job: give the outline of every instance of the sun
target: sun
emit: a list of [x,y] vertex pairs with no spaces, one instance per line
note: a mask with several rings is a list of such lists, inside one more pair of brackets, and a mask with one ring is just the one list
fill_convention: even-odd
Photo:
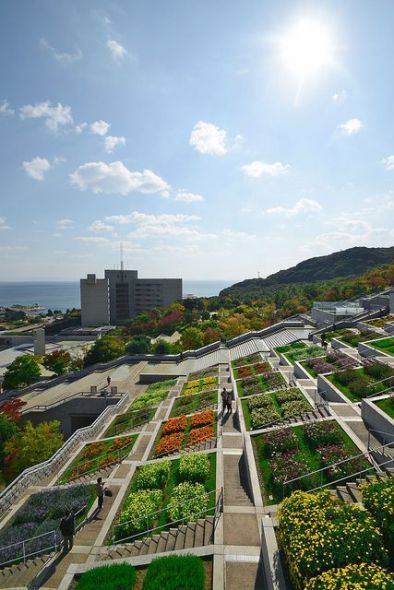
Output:
[[294,76],[302,79],[316,75],[321,69],[332,64],[334,59],[334,50],[332,41],[327,27],[319,22],[311,20],[302,20],[298,22],[281,37],[280,44],[280,51],[282,60],[285,65]]

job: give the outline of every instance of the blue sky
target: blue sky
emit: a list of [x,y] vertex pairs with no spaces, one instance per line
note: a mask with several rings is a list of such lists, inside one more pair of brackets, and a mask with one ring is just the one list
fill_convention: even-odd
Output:
[[119,265],[119,243],[123,242],[125,267],[138,269],[141,276],[181,276],[188,279],[240,279],[272,273],[302,260],[357,245],[392,246],[394,201],[394,70],[392,66],[394,7],[392,0],[335,2],[253,1],[183,1],[37,1],[3,0],[0,6],[0,172],[1,176],[0,231],[1,280],[73,279]]

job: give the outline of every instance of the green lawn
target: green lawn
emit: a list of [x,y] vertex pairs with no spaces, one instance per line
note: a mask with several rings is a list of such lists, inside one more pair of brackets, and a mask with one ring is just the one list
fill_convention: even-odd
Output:
[[367,343],[374,348],[392,356],[394,356],[394,337],[389,337],[384,339],[373,342]]
[[[170,471],[169,476],[162,489],[163,491],[163,495],[161,505],[158,510],[164,509],[171,504],[171,496],[175,487],[182,481],[179,474],[180,458],[170,461]],[[207,454],[210,463],[208,476],[203,485],[207,493],[214,491],[216,487],[216,452]],[[160,526],[165,525],[171,521],[166,509],[162,511],[153,526]],[[135,482],[140,468],[137,468],[129,487],[123,503],[124,505],[129,495],[129,494],[136,491]],[[208,510],[213,509],[216,501],[215,494],[212,493],[209,500]],[[113,537],[115,533],[113,528],[108,539],[109,545],[112,541]],[[151,534],[156,534],[156,532],[167,530],[168,527],[164,526],[160,531],[155,531]],[[212,510],[208,513],[212,515],[213,511]],[[122,512],[122,508],[119,512],[119,516]]]
[[105,432],[102,438],[112,437],[128,431],[132,431],[133,429],[145,424],[151,420],[156,412],[156,408],[148,408],[150,407],[139,410],[133,410],[129,408],[125,413],[117,416],[111,423],[109,427]]
[[392,398],[388,398],[378,401],[373,402],[390,417],[394,419],[394,397],[390,397]]
[[[314,475],[297,482],[290,487],[290,485],[285,486],[284,493],[282,483],[275,482],[273,475],[273,458],[267,458],[263,442],[264,434],[252,436],[252,441],[257,465],[259,472],[259,477],[262,490],[263,499],[266,504],[275,504],[280,502],[283,498],[283,492],[286,497],[296,489],[300,489],[307,490],[334,480],[338,478],[335,472],[330,475],[329,470]],[[320,469],[326,465],[332,464],[332,461],[325,462],[319,453],[311,444],[305,433],[305,426],[295,426],[282,430],[291,430],[295,435],[297,442],[296,452],[292,459],[303,461],[305,463],[305,467],[301,472],[294,475],[289,468],[289,476],[285,479],[290,479],[299,475]],[[350,456],[358,455],[361,452],[343,430],[336,424],[337,445],[345,451]],[[362,458],[355,471],[370,467],[370,464]],[[289,462],[284,453],[283,458],[277,455],[276,459],[284,465]],[[373,472],[372,466],[370,471]]]
[[218,394],[216,390],[205,393],[199,393],[178,398],[175,399],[171,412],[170,417],[176,417],[201,411],[208,408],[212,408],[217,405],[218,399]]
[[284,353],[295,350],[305,348],[307,345],[303,342],[296,341],[287,345],[276,347],[275,351],[279,353]]
[[319,346],[315,345],[305,346],[302,348],[296,349],[282,354],[293,366],[296,361],[300,361],[309,358],[314,358],[322,356],[326,354],[323,349]]
[[[385,388],[385,385],[380,383],[378,379],[375,379],[366,373],[363,367],[361,368],[351,370],[354,374],[354,382],[359,377],[365,379],[366,384],[364,388],[361,392],[361,394],[353,392],[349,386],[344,384],[339,381],[336,373],[327,375],[326,378],[333,384],[351,401],[356,403],[360,402],[363,398],[376,392],[377,393]],[[376,388],[372,387],[374,383],[376,383]]]

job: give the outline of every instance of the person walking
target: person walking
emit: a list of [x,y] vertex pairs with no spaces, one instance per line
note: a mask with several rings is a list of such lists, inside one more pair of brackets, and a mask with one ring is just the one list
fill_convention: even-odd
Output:
[[327,349],[328,343],[326,339],[327,338],[325,333],[323,333],[321,337],[322,346],[324,351],[328,350]]
[[227,392],[225,387],[223,387],[223,389],[221,393],[222,405],[222,416],[224,416],[227,406]]
[[75,515],[72,509],[65,514],[60,523],[60,530],[62,534],[63,538],[63,552],[65,553],[69,551],[73,548],[73,540],[75,532]]
[[98,501],[98,510],[101,510],[103,506],[104,494],[105,489],[104,488],[104,484],[101,477],[100,476],[97,480],[96,485],[96,493]]
[[226,401],[227,413],[232,413],[232,392],[228,391],[226,397]]
[[111,378],[108,374],[107,379],[107,386],[109,387],[111,382]]

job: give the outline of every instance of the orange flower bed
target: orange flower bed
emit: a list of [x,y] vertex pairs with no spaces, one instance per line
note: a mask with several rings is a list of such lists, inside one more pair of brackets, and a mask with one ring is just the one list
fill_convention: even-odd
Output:
[[203,411],[193,415],[191,418],[191,426],[192,428],[199,427],[211,424],[215,423],[214,422],[215,416],[213,411],[209,409],[204,411]]
[[81,455],[81,459],[88,459],[95,458],[101,454],[103,454],[105,449],[105,444],[103,443],[92,443],[86,447]]
[[163,433],[164,435],[168,435],[173,433],[180,432],[185,430],[187,426],[187,417],[185,416],[182,416],[174,418],[168,420],[165,424],[163,428]]
[[272,368],[269,363],[265,362],[261,362],[263,363],[257,363],[254,367],[255,373],[259,373],[257,374],[268,372],[273,369]]
[[213,426],[204,426],[206,427],[192,429],[189,434],[187,445],[188,447],[199,443],[205,440],[212,438],[214,435],[214,430]]
[[125,437],[114,440],[110,447],[107,450],[107,452],[110,452],[122,449],[124,447],[125,447],[131,443],[133,439],[132,437]]
[[164,436],[159,442],[156,448],[155,454],[159,455],[167,453],[171,453],[179,450],[182,444],[185,435],[181,432],[177,432],[168,436]]
[[251,376],[253,373],[253,371],[251,367],[249,366],[246,366],[238,368],[238,378],[245,378]]

